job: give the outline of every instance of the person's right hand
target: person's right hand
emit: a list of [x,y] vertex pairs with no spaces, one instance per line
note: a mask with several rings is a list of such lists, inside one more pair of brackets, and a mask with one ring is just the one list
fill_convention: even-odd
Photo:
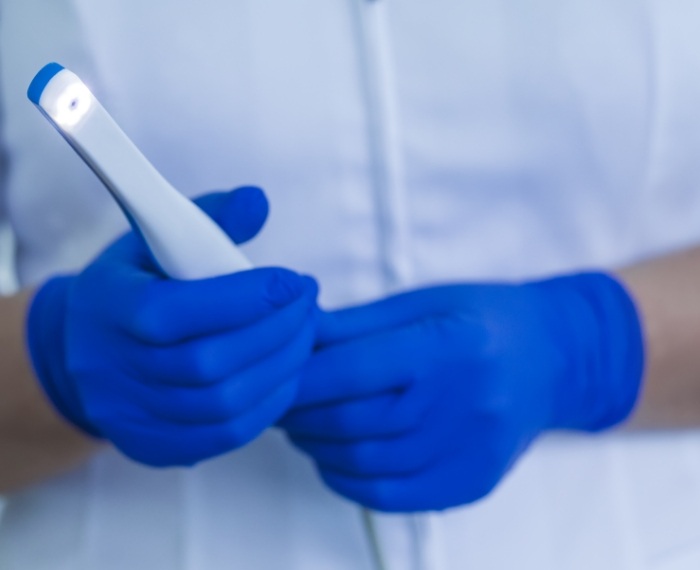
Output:
[[[177,281],[162,276],[139,235],[132,231],[113,244],[79,275],[53,278],[39,289],[32,303],[27,323],[28,345],[37,376],[54,406],[72,423],[96,437],[106,438],[131,459],[153,466],[189,465],[246,445],[285,413],[296,397],[299,371],[311,353],[315,335],[314,311],[317,286],[314,280],[282,268],[263,268],[200,281]],[[242,188],[230,193],[210,194],[197,202],[238,244],[249,239],[259,231],[267,216],[267,201],[260,189]]]

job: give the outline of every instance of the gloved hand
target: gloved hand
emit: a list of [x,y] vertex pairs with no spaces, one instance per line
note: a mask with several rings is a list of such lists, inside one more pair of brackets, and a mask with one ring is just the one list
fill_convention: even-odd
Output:
[[328,486],[348,498],[373,509],[388,511],[416,511],[441,509],[473,502],[489,493],[538,434],[551,429],[602,430],[623,421],[634,408],[643,370],[643,346],[638,317],[633,302],[617,281],[607,275],[590,273],[519,285],[471,285],[438,287],[406,293],[369,305],[325,314],[319,322],[318,349],[305,369],[296,406],[281,422],[294,444],[312,458]]
[[[318,290],[314,280],[280,268],[257,269],[201,281],[177,281],[162,276],[140,237],[132,231],[114,243],[79,275],[54,278],[41,287],[32,302],[27,324],[28,345],[37,376],[54,406],[70,421],[92,435],[107,439],[133,460],[154,466],[189,465],[243,446],[280,418],[296,398],[300,369],[310,355],[315,335],[315,298]],[[268,208],[264,194],[257,188],[243,188],[230,193],[210,194],[197,202],[238,244],[252,238],[264,224]]]

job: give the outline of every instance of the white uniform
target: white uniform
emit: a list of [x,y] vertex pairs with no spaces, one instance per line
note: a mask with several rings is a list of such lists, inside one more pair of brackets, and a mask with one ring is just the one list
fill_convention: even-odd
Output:
[[[18,238],[17,270],[23,284],[37,283],[56,271],[80,267],[127,225],[107,194],[25,98],[25,88],[40,66],[55,59],[82,75],[134,140],[177,187],[189,195],[250,183],[264,186],[273,204],[269,226],[247,251],[256,264],[281,264],[318,276],[326,305],[340,305],[376,297],[396,288],[450,280],[532,277],[582,267],[610,266],[700,241],[700,3],[693,0],[374,0],[0,0],[0,68],[4,114],[2,139],[11,166],[3,188],[3,208]],[[0,567],[4,570],[228,569],[359,570],[372,568],[357,509],[323,488],[309,463],[273,431],[245,449],[187,471],[145,469],[107,451],[82,468],[13,497],[0,527]],[[700,436],[690,433],[651,436],[552,437],[540,442],[490,498],[476,505],[421,517],[385,517],[379,528],[392,569],[454,569],[683,570],[700,568]]]

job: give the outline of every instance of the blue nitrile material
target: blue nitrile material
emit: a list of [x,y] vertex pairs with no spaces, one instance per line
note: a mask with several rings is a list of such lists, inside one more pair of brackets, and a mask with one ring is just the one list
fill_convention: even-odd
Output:
[[325,482],[336,492],[367,507],[387,511],[418,511],[443,509],[476,501],[490,492],[536,437],[549,429],[596,431],[621,423],[634,407],[642,378],[644,355],[639,317],[629,295],[613,277],[600,273],[586,273],[520,285],[458,285],[418,290],[364,306],[320,315],[317,350],[304,371],[295,408],[281,422],[294,444],[313,458]]
[[27,95],[30,101],[36,105],[39,105],[41,96],[45,88],[48,84],[64,67],[57,63],[49,63],[39,71],[32,81],[28,89]]
[[[79,275],[52,279],[39,290],[31,306],[27,328],[29,348],[36,373],[50,400],[67,419],[88,433],[107,439],[132,459],[153,466],[189,465],[240,447],[274,424],[288,409],[296,397],[301,367],[310,356],[315,336],[317,284],[312,279],[281,268],[261,268],[207,280],[181,281],[165,278],[153,264],[142,239],[132,231],[114,243]],[[264,224],[268,205],[260,189],[245,188],[232,192],[206,196],[197,202],[237,243],[252,238]]]

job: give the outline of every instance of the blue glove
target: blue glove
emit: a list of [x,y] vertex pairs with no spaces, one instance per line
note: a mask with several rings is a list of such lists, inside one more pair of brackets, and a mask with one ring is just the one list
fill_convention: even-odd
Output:
[[370,508],[386,511],[418,511],[443,509],[472,502],[488,494],[535,438],[547,429],[601,430],[623,421],[632,410],[639,390],[643,366],[643,347],[639,321],[633,302],[618,282],[605,274],[588,273],[521,285],[471,285],[438,287],[403,294],[372,304],[323,315],[319,324],[319,348],[305,369],[296,406],[281,422],[294,444],[313,459],[327,485],[340,494]]
[[[89,434],[109,440],[128,457],[151,466],[189,465],[243,446],[280,418],[296,398],[300,370],[310,355],[314,341],[317,286],[313,280],[281,268],[258,269],[200,281],[178,281],[162,277],[141,238],[132,231],[114,243],[79,275],[52,279],[39,290],[32,303],[27,324],[28,345],[37,376],[52,403],[69,420]],[[197,202],[238,244],[257,234],[266,219],[268,207],[263,193],[255,188],[242,188],[234,192],[208,195]]]

